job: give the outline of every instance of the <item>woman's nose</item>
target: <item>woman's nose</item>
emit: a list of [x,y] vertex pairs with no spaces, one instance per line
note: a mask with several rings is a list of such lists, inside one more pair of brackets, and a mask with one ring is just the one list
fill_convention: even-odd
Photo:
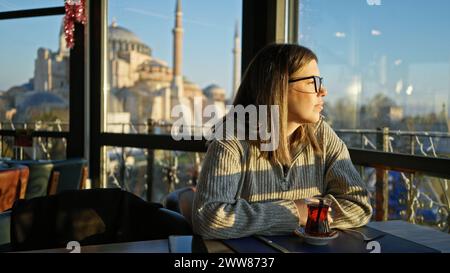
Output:
[[327,88],[323,86],[322,86],[320,90],[319,95],[323,97],[327,95],[328,91],[327,93]]

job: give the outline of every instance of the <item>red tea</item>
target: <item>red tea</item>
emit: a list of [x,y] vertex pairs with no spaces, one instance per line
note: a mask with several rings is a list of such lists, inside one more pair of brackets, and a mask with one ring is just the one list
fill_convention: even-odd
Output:
[[328,235],[330,233],[330,229],[328,221],[328,215],[329,205],[324,203],[323,200],[321,200],[314,203],[307,203],[308,210],[308,214],[307,223],[305,228],[305,232],[310,235],[315,236],[319,236],[323,237]]

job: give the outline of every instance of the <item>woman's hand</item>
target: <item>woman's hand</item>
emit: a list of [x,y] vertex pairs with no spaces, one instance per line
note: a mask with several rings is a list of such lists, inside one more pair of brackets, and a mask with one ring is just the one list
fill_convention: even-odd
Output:
[[307,221],[308,215],[308,209],[306,203],[304,199],[297,199],[299,200],[294,200],[295,204],[296,205],[299,217],[299,225],[301,226],[305,226]]
[[333,208],[329,207],[328,214],[327,216],[329,225],[331,225],[333,222],[332,213],[332,209]]
[[[295,205],[296,205],[299,217],[299,225],[304,226],[306,225],[308,217],[308,210],[307,205],[305,199],[297,199],[299,200],[294,200]],[[333,223],[333,220],[331,215],[332,213],[332,208],[330,207],[328,211],[328,222],[329,224]]]

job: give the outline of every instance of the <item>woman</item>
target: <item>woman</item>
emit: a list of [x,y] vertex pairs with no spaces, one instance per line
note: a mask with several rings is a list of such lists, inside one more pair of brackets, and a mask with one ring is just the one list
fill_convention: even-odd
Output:
[[279,142],[277,148],[272,151],[264,151],[259,147],[263,140],[240,140],[234,134],[223,139],[213,139],[209,145],[200,176],[193,208],[193,231],[207,239],[221,239],[242,237],[255,234],[266,235],[290,234],[300,225],[306,225],[307,209],[305,198],[320,196],[330,199],[332,212],[329,216],[332,228],[347,228],[365,225],[370,219],[372,212],[367,191],[363,182],[352,163],[346,146],[324,120],[320,113],[323,108],[323,98],[328,92],[322,84],[316,55],[307,48],[292,44],[273,44],[262,49],[252,61],[245,73],[233,104],[246,106],[277,105],[279,110],[277,122]]

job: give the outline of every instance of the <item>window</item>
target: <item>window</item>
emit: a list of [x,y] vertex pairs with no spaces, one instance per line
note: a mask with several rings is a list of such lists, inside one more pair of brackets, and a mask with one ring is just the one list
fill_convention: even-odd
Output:
[[[65,41],[61,31],[63,16],[58,16],[41,17],[22,19],[4,20],[0,21],[0,34],[2,38],[0,45],[0,58],[2,62],[0,66],[0,113],[1,129],[7,130],[30,129],[36,131],[48,131],[67,132],[69,123],[69,64],[70,56],[69,51],[65,46]],[[33,147],[15,151],[13,138],[5,137],[2,142],[2,156],[27,159],[53,159],[64,158],[66,153],[66,139],[38,137],[33,139]]]
[[170,133],[171,108],[179,102],[193,110],[195,97],[203,107],[209,104],[217,105],[225,113],[225,104],[232,98],[233,90],[239,81],[239,77],[233,77],[240,74],[240,48],[239,39],[241,18],[242,0],[212,2],[207,0],[197,1],[125,1],[110,0],[108,15],[109,19],[108,36],[109,89],[107,111],[107,132],[120,133],[133,133],[148,134],[148,121],[156,123],[154,133]]
[[[450,92],[450,18],[446,15],[450,7],[450,2],[443,0],[423,1],[419,0],[379,1],[352,0],[348,1],[304,0],[300,2],[299,19],[299,43],[310,48],[317,53],[321,72],[328,90],[324,115],[331,124],[346,141],[349,146],[361,148],[434,156],[450,157],[450,123],[449,114]],[[386,136],[388,141],[383,143],[382,138]],[[383,133],[382,128],[390,129]]]
[[[163,202],[164,197],[170,192],[176,189],[188,186],[196,185],[202,161],[204,157],[204,153],[200,153],[177,151],[153,150],[143,149],[128,147],[116,147],[106,146],[107,153],[105,165],[106,169],[107,188],[121,188],[133,193],[146,201],[150,197],[151,201],[159,202]],[[150,184],[151,190],[147,190]]]
[[19,10],[30,9],[45,8],[50,7],[61,6],[65,3],[64,2],[63,0],[38,0],[40,1],[32,0],[22,0],[18,1],[10,0],[1,0],[0,3],[0,12],[14,11]]
[[[436,177],[420,174],[414,175],[403,172],[393,171],[387,171],[388,189],[388,220],[396,220],[400,219],[423,225],[429,226],[448,233],[449,232],[448,217],[450,210],[450,206],[448,190],[448,180]],[[366,183],[371,194],[372,207],[374,208],[374,219],[377,209],[375,197],[376,193],[377,173],[376,169],[368,167],[359,167],[363,179]]]
[[[165,134],[170,139],[172,124],[177,117],[171,117],[171,110],[177,105],[187,106],[193,114],[197,106],[201,113],[206,105],[215,105],[219,115],[221,110],[225,115],[225,105],[229,104],[240,81],[240,31],[242,8],[242,0],[210,1],[127,1],[109,0],[108,5],[108,89],[106,111],[106,132],[121,134]],[[203,154],[175,151],[151,150],[128,147],[124,148],[104,146],[103,175],[106,187],[118,187],[135,192],[139,196],[158,201],[169,191],[179,187],[190,185],[193,164],[200,164],[200,158]],[[167,170],[176,165],[179,184],[166,186]],[[151,177],[146,176],[150,154],[152,158]],[[201,124],[191,123],[192,129]],[[151,192],[148,191],[148,185],[152,185]]]

